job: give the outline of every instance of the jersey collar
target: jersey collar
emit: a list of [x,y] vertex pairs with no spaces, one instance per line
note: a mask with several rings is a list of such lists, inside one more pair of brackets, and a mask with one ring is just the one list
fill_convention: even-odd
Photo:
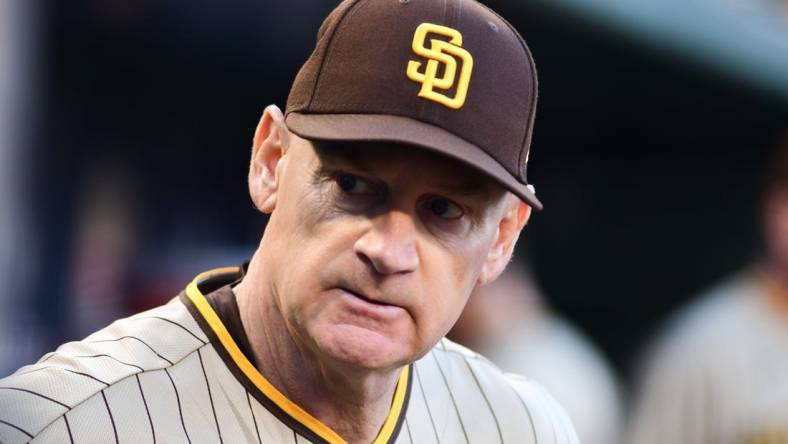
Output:
[[[204,283],[210,282],[214,289],[217,283],[226,285],[241,279],[244,271],[242,267],[226,267],[205,272],[197,276],[188,286],[180,297],[234,375],[258,401],[279,419],[305,437],[317,443],[346,444],[345,440],[329,427],[310,414],[283,394],[266,379],[243,353],[225,325],[211,306],[201,288]],[[405,366],[400,375],[389,414],[373,444],[391,444],[396,440],[405,417],[411,385],[411,366]]]

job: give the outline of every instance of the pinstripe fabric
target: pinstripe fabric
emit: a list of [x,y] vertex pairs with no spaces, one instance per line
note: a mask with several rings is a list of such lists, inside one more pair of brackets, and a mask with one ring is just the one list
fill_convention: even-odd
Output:
[[73,438],[70,432],[70,425],[67,425],[65,415],[55,421],[35,437],[32,443],[54,443],[52,442],[74,443]]
[[505,375],[486,359],[466,348],[444,338],[432,351],[414,364],[414,387],[407,413],[405,431],[400,434],[396,444],[411,443],[408,428],[415,443],[499,443],[579,443],[572,424],[562,409],[545,390],[535,383],[517,375]]
[[[79,342],[65,344],[52,354],[0,381],[0,442],[9,444],[31,442],[126,443],[286,443],[326,442],[292,417],[286,417],[227,359],[228,353],[185,298],[176,298],[166,305],[119,321]],[[442,340],[434,349],[411,367],[402,415],[388,441],[395,444],[426,443],[576,443],[577,439],[565,414],[542,389],[526,379],[506,376],[482,357],[447,340]]]

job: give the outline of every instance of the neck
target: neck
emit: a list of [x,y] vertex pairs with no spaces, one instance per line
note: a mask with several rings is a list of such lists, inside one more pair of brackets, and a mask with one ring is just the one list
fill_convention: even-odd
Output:
[[368,443],[373,441],[388,415],[399,375],[399,370],[381,372],[353,367],[333,360],[316,351],[289,329],[281,310],[276,302],[276,292],[264,273],[263,255],[258,250],[251,262],[243,281],[235,289],[242,323],[260,370],[268,381],[288,398],[333,430],[349,443]]

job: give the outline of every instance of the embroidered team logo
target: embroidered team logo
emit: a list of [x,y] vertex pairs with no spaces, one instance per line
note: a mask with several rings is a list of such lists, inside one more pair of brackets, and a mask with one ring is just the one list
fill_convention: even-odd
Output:
[[[418,96],[434,101],[453,109],[460,109],[464,104],[466,97],[473,67],[473,59],[470,53],[462,47],[462,36],[460,32],[449,27],[428,23],[423,23],[416,28],[412,44],[412,48],[414,53],[427,59],[425,71],[419,72],[422,62],[413,60],[408,62],[407,75],[409,79],[422,84]],[[428,34],[448,37],[449,41],[433,38],[429,38],[429,47],[425,46],[428,42]],[[456,87],[454,97],[450,97],[436,90],[449,91]],[[442,64],[444,68],[442,77],[438,77],[438,71]],[[461,64],[458,77],[457,72],[458,59]]]

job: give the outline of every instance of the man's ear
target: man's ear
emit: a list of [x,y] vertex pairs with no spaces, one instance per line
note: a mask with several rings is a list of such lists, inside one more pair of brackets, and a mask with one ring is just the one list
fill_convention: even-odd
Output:
[[531,214],[531,207],[509,192],[505,198],[503,214],[498,225],[494,241],[485,261],[477,282],[480,286],[493,281],[504,271],[510,260],[516,243],[522,230],[526,224]]
[[285,124],[284,116],[279,108],[275,105],[269,105],[264,111],[255,131],[248,180],[250,196],[255,206],[263,213],[271,213],[275,208],[281,172],[279,168],[280,161],[287,151],[290,138],[290,134]]

